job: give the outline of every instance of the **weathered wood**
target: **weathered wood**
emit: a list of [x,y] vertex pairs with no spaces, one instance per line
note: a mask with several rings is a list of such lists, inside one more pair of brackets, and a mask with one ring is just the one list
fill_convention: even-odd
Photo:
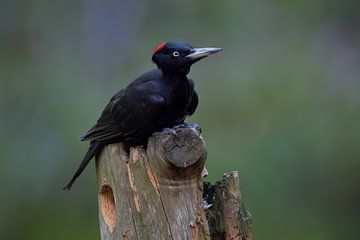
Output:
[[[204,211],[203,190],[203,175],[207,173],[204,167],[206,156],[206,150],[204,142],[197,127],[188,125],[165,130],[150,137],[146,152],[142,147],[131,148],[128,156],[121,143],[106,146],[97,157],[97,171],[99,195],[99,217],[101,233],[101,239],[132,239],[145,240],[162,239],[166,240],[195,239],[219,239],[211,237],[208,222]],[[228,204],[223,207],[238,208],[242,206]]]
[[241,198],[239,182],[238,172],[234,171],[235,172],[225,173],[222,180],[212,184],[213,183],[204,182],[204,199],[207,205],[212,206],[205,210],[210,230],[211,239],[216,240],[229,240],[231,239],[252,240],[252,221],[250,213],[245,208]]

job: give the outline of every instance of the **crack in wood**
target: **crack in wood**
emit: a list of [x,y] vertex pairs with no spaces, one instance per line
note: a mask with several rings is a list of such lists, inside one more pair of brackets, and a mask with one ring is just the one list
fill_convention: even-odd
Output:
[[132,171],[130,167],[129,163],[126,163],[126,166],[129,180],[130,186],[131,187],[134,199],[134,201],[136,208],[137,212],[140,212],[140,203],[139,194],[135,184],[134,183],[134,177],[132,173]]

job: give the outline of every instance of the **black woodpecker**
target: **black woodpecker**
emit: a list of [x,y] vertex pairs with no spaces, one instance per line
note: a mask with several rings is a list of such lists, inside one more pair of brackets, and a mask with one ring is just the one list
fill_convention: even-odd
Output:
[[185,118],[193,114],[198,104],[198,97],[194,87],[194,83],[187,75],[192,64],[210,55],[221,51],[221,48],[194,48],[187,43],[175,41],[158,44],[153,51],[152,56],[152,61],[157,65],[158,69],[151,70],[137,78],[126,87],[122,89],[112,97],[106,106],[96,124],[81,136],[82,141],[90,140],[90,146],[81,163],[68,184],[62,189],[66,190],[70,190],[75,181],[81,174],[92,158],[106,145],[111,143],[122,142],[131,145],[145,145],[149,136],[155,132],[167,128],[184,123]]

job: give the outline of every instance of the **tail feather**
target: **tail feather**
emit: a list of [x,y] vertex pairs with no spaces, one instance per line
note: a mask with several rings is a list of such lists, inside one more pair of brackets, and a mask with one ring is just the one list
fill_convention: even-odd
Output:
[[70,190],[72,186],[76,180],[81,174],[90,161],[101,148],[103,145],[102,143],[98,142],[92,142],[91,141],[90,146],[81,163],[77,169],[73,176],[69,182],[63,189],[64,190]]

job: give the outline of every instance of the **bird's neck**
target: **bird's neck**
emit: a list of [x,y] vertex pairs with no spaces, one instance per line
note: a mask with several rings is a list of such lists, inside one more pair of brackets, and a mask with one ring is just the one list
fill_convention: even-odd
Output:
[[185,79],[187,79],[187,73],[181,72],[167,72],[162,70],[164,77],[166,80],[172,83],[180,83],[184,82]]
[[178,68],[174,69],[161,67],[161,66],[159,67],[165,76],[167,76],[171,77],[175,75],[176,76],[186,76],[190,71],[190,67],[192,67],[187,65],[182,68]]

